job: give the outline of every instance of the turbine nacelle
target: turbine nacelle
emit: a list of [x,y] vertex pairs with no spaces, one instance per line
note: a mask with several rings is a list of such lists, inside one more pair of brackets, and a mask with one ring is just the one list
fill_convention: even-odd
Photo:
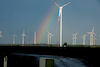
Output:
[[56,2],[52,0],[58,7],[62,8],[71,3],[72,1],[67,3],[62,6],[59,6]]
[[50,36],[54,36],[51,32],[50,34],[49,32]]
[[47,31],[48,33],[48,37],[50,35],[51,36],[55,36],[51,34],[53,33],[49,33],[48,29]]
[[26,35],[24,34],[21,35],[26,37]]
[[52,33],[49,33],[49,31],[47,29],[48,35],[52,35]]
[[92,34],[92,32],[87,32],[88,34]]
[[82,35],[81,39],[82,37],[85,41],[85,39],[87,35]]
[[92,29],[92,32],[87,32],[87,33],[92,35],[93,33],[96,37],[96,34],[94,32],[94,26]]
[[84,38],[88,35],[82,35],[83,39]]
[[86,32],[91,35],[94,34],[95,36],[97,35],[93,32]]
[[24,29],[23,32],[22,36],[25,37],[23,36],[27,37],[26,36],[24,32]]

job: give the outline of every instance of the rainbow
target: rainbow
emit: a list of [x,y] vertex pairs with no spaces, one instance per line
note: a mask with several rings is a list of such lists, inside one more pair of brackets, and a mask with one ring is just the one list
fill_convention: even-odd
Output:
[[41,23],[39,29],[37,33],[37,43],[43,43],[43,40],[46,35],[47,31],[47,29],[51,26],[49,25],[53,24],[54,17],[57,11],[57,7],[52,7],[46,15],[42,22],[42,25]]

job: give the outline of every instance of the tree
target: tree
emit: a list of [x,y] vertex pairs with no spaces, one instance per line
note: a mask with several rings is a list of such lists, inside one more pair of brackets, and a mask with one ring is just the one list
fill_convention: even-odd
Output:
[[63,47],[66,47],[67,46],[67,42],[64,42]]

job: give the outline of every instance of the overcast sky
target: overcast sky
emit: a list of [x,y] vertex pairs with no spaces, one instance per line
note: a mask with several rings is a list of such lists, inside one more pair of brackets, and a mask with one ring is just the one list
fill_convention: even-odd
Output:
[[[12,44],[12,36],[15,31],[16,37],[16,43],[21,43],[22,37],[21,35],[23,30],[25,30],[26,37],[25,39],[25,43],[32,43],[34,39],[34,31],[39,31],[41,25],[46,18],[47,16],[50,21],[51,19],[50,23],[48,20],[47,23],[49,22],[50,24],[47,28],[53,35],[54,33],[54,37],[52,37],[52,44],[56,44],[59,43],[59,27],[58,18],[59,8],[51,1],[53,0],[0,0],[0,31],[2,31],[2,38],[0,38],[0,44]],[[82,44],[82,38],[81,38],[83,34],[85,34],[87,35],[86,40],[86,44],[89,44],[89,41],[90,35],[86,33],[92,31],[92,27],[94,27],[94,31],[96,34],[96,39],[97,37],[96,44],[100,44],[100,37],[98,37],[100,34],[100,1],[98,0],[54,0],[61,6],[71,1],[73,2],[63,8],[63,42],[68,42],[66,43],[71,44],[72,42],[72,34],[78,32],[80,33],[77,36],[77,44]],[[47,43],[47,31],[43,31],[45,32],[45,36],[43,37],[43,41],[40,42],[43,43]],[[51,10],[55,12],[51,14],[52,18],[49,18],[48,16]]]

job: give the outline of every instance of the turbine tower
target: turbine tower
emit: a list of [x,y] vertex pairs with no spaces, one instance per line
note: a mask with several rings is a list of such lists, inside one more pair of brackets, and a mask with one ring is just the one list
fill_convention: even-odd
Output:
[[25,32],[24,34],[24,30],[23,29],[22,40],[22,44],[24,44],[24,37],[26,37]]
[[55,35],[50,34],[50,45],[51,43],[51,37]]
[[75,38],[73,34],[72,33],[73,36],[72,41],[73,39],[72,43],[74,46],[75,42]]
[[73,38],[73,45],[76,45],[76,41],[77,37],[75,36],[79,33],[77,32],[76,34],[72,34],[73,36],[72,40]]
[[34,32],[34,44],[36,44],[36,32]]
[[93,45],[93,35],[97,36],[96,35],[94,32],[94,26],[92,29],[92,32],[88,32],[86,33],[90,34],[90,45]]
[[95,40],[97,40],[95,36],[94,37],[93,41],[94,39],[94,46],[95,44]]
[[99,38],[100,36],[100,35],[98,36]]
[[50,40],[49,36],[53,34],[48,32],[50,31],[47,30],[48,34],[48,44],[50,44]]
[[58,23],[60,20],[60,47],[62,47],[62,11],[63,7],[64,7],[69,4],[72,2],[70,2],[62,6],[59,6],[56,2],[52,1],[59,7],[59,12]]
[[81,39],[82,37],[83,39],[83,45],[85,45],[86,36],[88,35],[82,35]]
[[2,37],[2,34],[1,36],[2,31],[0,31],[0,37]]
[[15,44],[15,37],[18,37],[15,35],[15,31],[13,36],[12,34],[13,38],[13,44]]

